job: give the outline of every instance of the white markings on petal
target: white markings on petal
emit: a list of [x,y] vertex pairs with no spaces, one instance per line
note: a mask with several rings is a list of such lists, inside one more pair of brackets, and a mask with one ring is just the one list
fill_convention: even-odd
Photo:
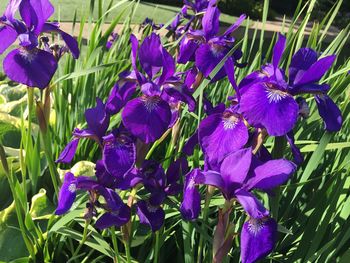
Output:
[[229,130],[234,129],[239,121],[239,116],[237,116],[234,114],[230,112],[225,112],[223,118],[222,117],[222,121],[224,128],[224,130]]
[[76,192],[76,184],[72,183],[68,186],[69,193],[70,192],[72,193]]
[[20,55],[27,61],[25,62],[31,63],[34,59],[37,54],[37,50],[36,49],[30,50],[29,50],[25,48],[20,48],[19,51]]
[[151,205],[148,201],[146,205],[148,211],[151,213],[155,213],[158,209],[158,206],[155,206]]
[[143,103],[147,111],[150,113],[156,109],[157,109],[159,100],[160,100],[158,96],[153,96],[155,97],[144,97],[143,99]]
[[278,89],[266,88],[267,97],[268,99],[270,104],[273,103],[279,102],[280,101],[288,96],[289,96],[289,94],[285,92]]
[[258,219],[252,218],[248,221],[248,230],[252,235],[257,236],[264,226],[264,221],[262,219]]

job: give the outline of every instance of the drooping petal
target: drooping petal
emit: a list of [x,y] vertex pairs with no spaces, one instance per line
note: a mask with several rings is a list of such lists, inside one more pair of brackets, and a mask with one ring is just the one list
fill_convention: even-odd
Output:
[[201,199],[200,194],[197,188],[197,178],[198,176],[202,176],[200,171],[198,170],[200,169],[195,169],[186,175],[186,180],[184,188],[183,199],[182,204],[181,202],[180,210],[182,217],[186,220],[194,220],[198,218],[201,208]]
[[167,183],[167,184],[171,184],[175,183],[188,172],[188,163],[186,159],[182,157],[171,163],[166,173]]
[[123,205],[119,210],[111,212],[107,212],[105,213],[96,221],[95,226],[100,230],[108,228],[113,226],[120,227],[128,223],[130,219],[131,215],[131,213],[130,209],[127,205]]
[[287,181],[292,174],[296,171],[296,165],[288,160],[281,159],[277,160],[271,160],[255,168],[253,177],[247,182],[247,189],[251,189],[256,188],[264,190],[269,190],[282,184]]
[[102,160],[98,160],[96,163],[95,170],[95,174],[97,178],[98,183],[105,187],[110,188],[118,188],[119,185],[123,178],[117,178],[111,175],[106,169]]
[[[197,50],[195,56],[195,63],[198,68],[203,74],[207,78],[225,56],[225,50],[222,49],[222,47],[216,44],[202,44]],[[219,71],[212,79],[216,81],[221,79],[226,76],[225,75],[225,70],[223,66]]]
[[120,86],[119,83],[116,83],[111,92],[107,100],[106,105],[106,112],[111,115],[117,114],[125,105],[132,97],[136,89],[136,83],[130,82],[126,82]]
[[301,48],[293,55],[289,69],[289,80],[290,84],[293,84],[296,78],[300,78],[300,76],[316,62],[318,57],[317,52],[310,48]]
[[59,25],[56,23],[45,23],[42,30],[44,32],[56,32],[61,35],[62,38],[69,50],[71,51],[72,55],[75,59],[78,59],[80,54],[79,45],[77,41],[74,37],[67,33],[59,29]]
[[129,137],[123,134],[114,134],[104,138],[103,157],[103,161],[106,168],[109,173],[113,176],[117,178],[121,178],[131,171],[134,166],[136,159],[136,147],[133,140]]
[[195,52],[199,46],[196,40],[192,39],[186,35],[185,36],[181,41],[180,44],[179,54],[177,60],[177,62],[181,64],[185,64],[189,61],[194,61],[195,57],[195,55],[194,57]]
[[190,136],[190,137],[185,144],[182,150],[182,152],[188,156],[193,155],[194,150],[195,146],[199,143],[198,132],[198,130],[196,130],[196,132]]
[[56,71],[57,67],[57,62],[53,55],[45,51],[37,49],[30,50],[26,50],[24,47],[20,49],[16,49],[10,52],[3,61],[3,65],[5,73],[11,80],[24,84],[30,87],[37,87],[43,89],[47,87]]
[[286,134],[286,137],[287,141],[289,144],[290,145],[293,157],[293,160],[295,164],[300,165],[304,160],[303,156],[302,155],[300,150],[295,144],[294,134],[293,131],[290,131],[290,132]]
[[273,218],[265,219],[256,219],[252,218],[243,224],[243,228],[241,234],[241,255],[242,263],[253,263],[267,256],[274,248],[277,236],[277,224]]
[[274,68],[278,68],[278,66],[279,64],[285,49],[286,43],[286,38],[281,34],[278,35],[278,40],[275,45],[274,48],[273,52],[272,63],[274,67]]
[[241,148],[247,143],[248,139],[248,130],[244,123],[243,119],[237,114],[226,111],[224,114],[213,114],[204,119],[201,123],[199,127],[199,138],[200,144],[204,152],[208,158],[208,161],[212,169],[218,170],[219,164],[224,158],[228,154]]
[[102,138],[105,134],[108,128],[109,124],[110,116],[106,113],[105,106],[101,99],[100,100],[97,96],[96,101],[96,107],[88,109],[85,112],[85,116],[89,129],[93,131],[99,138]]
[[137,214],[140,220],[140,223],[143,224],[148,225],[151,229],[154,232],[160,229],[164,222],[165,217],[165,213],[163,209],[162,208],[158,206],[154,206],[150,205],[147,201],[141,200],[142,201],[138,201],[136,205],[137,209]]
[[187,104],[190,112],[192,112],[195,110],[196,106],[196,102],[192,95],[192,94],[187,88],[185,85],[166,85],[168,86],[164,87],[164,92],[166,92],[168,96],[169,96],[179,101],[181,101]]
[[69,142],[61,153],[56,161],[58,163],[70,163],[73,159],[77,149],[80,138],[76,138]]
[[240,189],[235,192],[235,196],[246,212],[249,216],[254,218],[257,219],[261,219],[267,217],[269,214],[269,212],[257,198],[251,193],[245,190],[241,189]]
[[298,74],[295,79],[294,81],[294,85],[302,85],[319,81],[323,76],[330,68],[334,62],[337,56],[333,55],[329,55],[331,56],[324,57],[320,59],[309,67],[303,74]]
[[17,37],[17,33],[16,30],[9,26],[4,26],[0,25],[0,40],[1,38],[0,45],[0,55],[6,50],[15,42]]
[[342,114],[339,108],[338,107],[329,96],[325,95],[316,95],[315,98],[318,108],[319,113],[323,120],[325,125],[326,130],[331,132],[335,132],[340,130],[342,126]]
[[280,136],[284,135],[292,129],[297,121],[299,109],[298,105],[294,98],[286,92],[269,86],[267,83],[256,83],[246,90],[241,96],[240,109],[244,116],[251,125],[256,126],[262,125],[266,128],[269,135],[274,136]]
[[71,207],[76,197],[77,182],[76,179],[72,173],[68,172],[65,176],[64,181],[60,189],[58,200],[58,204],[57,208],[55,212],[56,215],[61,215],[67,212]]
[[169,105],[164,101],[157,96],[152,97],[148,97],[144,96],[144,97],[134,99],[128,102],[125,107],[122,113],[122,118],[124,126],[135,136],[144,142],[147,143],[153,142],[161,137],[162,135],[167,129],[170,123],[171,117],[171,111]]
[[234,196],[234,191],[242,185],[243,185],[246,179],[251,165],[252,157],[252,148],[246,148],[231,153],[222,161],[220,169],[220,173],[225,185],[226,190],[225,191],[225,195],[226,199],[230,199]]
[[26,24],[28,28],[33,28],[35,33],[38,35],[42,32],[42,27],[43,29],[44,24],[48,19],[54,12],[54,8],[52,4],[51,4],[49,0],[22,0],[22,1],[19,8],[21,16],[23,20]]
[[210,0],[208,6],[208,7],[202,19],[202,26],[205,33],[205,36],[207,40],[211,38],[216,35],[219,31],[219,22],[220,12],[217,6],[216,5],[217,0]]

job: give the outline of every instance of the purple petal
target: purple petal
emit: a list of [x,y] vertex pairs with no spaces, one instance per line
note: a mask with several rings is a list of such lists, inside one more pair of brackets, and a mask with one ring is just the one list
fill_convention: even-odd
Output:
[[87,109],[85,112],[85,116],[89,129],[91,130],[100,138],[104,136],[108,128],[110,118],[108,114],[106,113],[105,106],[101,99],[97,98],[96,99],[96,107],[94,108]]
[[322,93],[326,93],[330,88],[331,87],[327,84],[323,84],[321,85],[311,83],[313,84],[307,84],[290,88],[290,93],[293,95],[303,94],[305,93],[316,94],[321,92]]
[[95,225],[98,229],[105,229],[113,226],[120,227],[128,223],[130,219],[131,215],[131,211],[129,207],[127,205],[123,205],[119,210],[111,212],[104,213],[96,222]]
[[131,171],[134,166],[136,159],[136,147],[133,140],[129,137],[123,134],[116,134],[109,139],[104,141],[103,156],[103,161],[106,168],[109,173],[113,176],[117,178],[121,178]]
[[42,50],[37,49],[29,50],[23,48],[19,49],[15,49],[8,54],[4,60],[3,65],[5,73],[11,80],[24,84],[30,87],[37,87],[43,89],[47,87],[56,71],[57,67],[57,62],[52,54]]
[[198,132],[197,130],[194,134],[192,134],[185,144],[182,150],[183,153],[188,156],[193,155],[194,150],[195,146],[199,143]]
[[247,182],[247,189],[251,189],[256,188],[264,190],[269,190],[282,184],[286,182],[289,178],[296,170],[296,165],[288,160],[279,159],[281,160],[271,160],[255,168],[254,172],[254,176]]
[[194,220],[198,218],[201,208],[201,199],[200,194],[196,186],[198,183],[197,181],[199,176],[203,177],[199,169],[195,169],[186,175],[186,180],[184,188],[183,199],[183,200],[180,207],[180,211],[182,215],[182,217],[186,220]]
[[340,130],[342,126],[342,116],[341,112],[338,107],[329,96],[325,95],[316,95],[315,98],[318,108],[319,113],[323,120],[325,125],[326,130],[331,132],[335,132]]
[[187,35],[186,34],[182,40],[181,39],[179,53],[177,60],[177,62],[181,64],[185,64],[189,61],[194,61],[195,57],[195,55],[194,57],[195,52],[199,46],[196,40],[195,40],[191,38]]
[[164,222],[165,217],[165,213],[163,209],[160,207],[150,205],[147,201],[140,200],[142,201],[138,201],[136,205],[137,209],[137,214],[140,220],[140,223],[143,224],[147,225],[151,228],[153,232],[155,232],[160,229]]
[[180,158],[175,161],[171,163],[166,173],[167,181],[168,184],[172,184],[175,183],[181,178],[188,172],[188,163],[186,159],[184,158]]
[[208,157],[208,161],[212,169],[217,170],[219,166],[219,164],[228,154],[241,148],[247,143],[248,139],[248,130],[244,123],[243,119],[237,114],[228,111],[223,114],[219,113],[210,115],[202,121],[199,127],[199,141],[204,153]]
[[43,28],[43,32],[56,32],[61,35],[62,38],[66,44],[66,45],[71,52],[74,58],[77,59],[78,59],[80,54],[79,45],[76,39],[67,33],[59,29],[59,27],[57,23],[45,23]]
[[226,190],[225,191],[225,195],[227,199],[231,199],[235,190],[242,185],[243,185],[246,179],[251,165],[252,157],[252,148],[246,148],[241,150],[236,151],[228,155],[222,162],[220,169],[221,176],[224,182]]
[[278,68],[278,66],[279,64],[285,49],[286,43],[286,38],[281,34],[278,35],[278,40],[275,45],[274,47],[273,54],[272,63],[274,67],[274,68]]
[[235,77],[234,63],[232,58],[228,58],[225,63],[224,65],[227,76],[229,80],[235,91],[236,95],[238,99],[239,102],[240,100],[240,96],[239,89],[236,82]]
[[310,48],[301,48],[293,55],[289,69],[289,78],[290,84],[293,84],[295,79],[300,75],[303,75],[305,71],[311,67],[317,60],[318,57],[317,52]]
[[331,55],[320,59],[309,67],[303,74],[298,74],[295,79],[294,81],[294,85],[302,85],[319,81],[323,76],[330,68],[334,62],[336,58],[336,56],[335,55]]
[[112,188],[118,188],[120,182],[123,178],[121,180],[117,180],[120,178],[117,178],[111,175],[106,169],[102,160],[98,160],[96,163],[95,170],[95,174],[97,178],[98,183],[105,187]]
[[264,258],[270,253],[271,253],[274,248],[277,236],[277,225],[274,219],[262,219],[262,220],[251,218],[250,220],[244,223],[243,228],[241,234],[241,255],[242,263],[252,263]]
[[244,116],[251,125],[256,126],[261,125],[265,127],[269,135],[276,136],[280,136],[284,135],[292,129],[297,121],[299,109],[298,105],[294,98],[286,92],[275,88],[275,87],[270,88],[268,83],[256,83],[248,89],[242,94],[240,105],[240,109]]
[[[21,4],[22,0],[10,0],[8,4],[4,13],[4,15],[9,21],[13,21],[14,20],[14,16],[18,9],[20,4]],[[1,38],[2,40],[4,39],[2,38]]]
[[233,24],[225,31],[224,36],[228,36],[236,30],[243,22],[246,18],[246,16],[247,15],[243,14],[236,20],[237,21]]
[[21,4],[20,5],[20,13],[23,20],[26,24],[28,28],[32,29],[33,28],[35,33],[38,35],[42,32],[42,27],[43,29],[44,24],[48,19],[54,12],[54,8],[52,4],[51,4],[49,0],[22,0]]
[[217,0],[210,0],[208,6],[208,7],[202,19],[202,26],[205,33],[206,39],[208,40],[214,36],[219,32],[219,22],[220,12],[217,6],[216,5]]
[[[203,74],[207,78],[210,74],[221,61],[224,58],[225,54],[224,52],[219,45],[215,45],[203,44],[197,49],[195,56],[195,63],[198,68]],[[225,77],[225,71],[224,67],[222,67],[213,79],[218,80],[224,77]]]
[[148,97],[144,96],[144,97],[134,99],[128,102],[125,107],[122,113],[122,118],[124,126],[135,136],[144,142],[147,143],[153,142],[161,137],[162,135],[167,129],[170,123],[171,117],[171,113],[169,105],[163,100],[156,96],[152,97]]
[[289,144],[290,145],[293,156],[293,160],[295,164],[300,165],[304,160],[304,159],[300,151],[300,150],[295,144],[294,134],[293,131],[290,131],[290,132],[286,134],[286,137],[287,141]]
[[72,173],[68,172],[65,176],[64,181],[60,189],[58,200],[58,205],[55,214],[57,215],[61,215],[67,212],[71,207],[76,197],[77,182],[76,179]]
[[164,89],[164,90],[167,94],[169,96],[176,99],[176,100],[181,101],[187,104],[189,108],[189,111],[192,112],[195,110],[196,106],[196,102],[191,93],[187,88],[185,85],[167,85]]
[[151,79],[156,73],[158,73],[160,69],[163,65],[163,54],[162,49],[163,49],[161,44],[160,37],[154,33],[153,32],[150,36],[146,37],[140,47],[139,52],[139,59],[142,66],[142,67]]
[[126,82],[120,86],[118,85],[120,84],[116,83],[111,92],[107,100],[106,105],[106,112],[111,115],[117,114],[125,105],[132,97],[135,92],[136,88],[136,83],[130,82]]
[[61,153],[56,161],[56,163],[70,163],[73,159],[77,149],[80,138],[76,138],[69,142]]
[[175,71],[175,61],[171,54],[164,48],[162,48],[162,73],[159,79],[158,84],[159,85],[163,84],[167,79],[174,75]]
[[235,196],[244,209],[250,217],[252,217],[256,219],[261,219],[267,217],[269,214],[269,212],[263,205],[253,194],[242,189],[240,189],[235,192]]
[[0,25],[0,40],[1,38],[0,45],[0,54],[1,54],[15,42],[17,37],[17,33],[16,30],[9,26],[6,26]]
[[135,35],[131,34],[130,36],[131,48],[131,62],[133,70],[135,74],[136,78],[140,85],[143,81],[143,79],[140,73],[137,68],[138,47],[138,41]]

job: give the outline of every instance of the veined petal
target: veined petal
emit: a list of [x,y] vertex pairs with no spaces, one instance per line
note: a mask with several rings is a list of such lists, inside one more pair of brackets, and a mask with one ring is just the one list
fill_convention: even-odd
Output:
[[[22,0],[10,0],[8,4],[4,13],[4,15],[9,21],[13,21],[14,20],[14,16],[18,9],[20,4],[21,4]],[[2,41],[5,39],[1,37]]]
[[70,163],[73,159],[77,149],[80,138],[76,138],[69,142],[61,153],[56,161],[56,163]]
[[252,148],[246,148],[231,153],[222,161],[220,169],[221,176],[224,182],[225,186],[225,194],[227,199],[233,199],[234,191],[242,185],[243,185],[246,179],[251,165],[252,157]]
[[237,114],[232,113],[228,111],[224,113],[213,114],[204,119],[201,123],[199,127],[199,138],[200,144],[204,152],[208,158],[208,161],[212,169],[218,170],[220,162],[230,153],[239,149],[243,147],[247,143],[248,139],[248,130],[244,123],[243,119]]
[[335,54],[330,56],[324,57],[320,59],[309,67],[303,74],[298,74],[296,77],[294,81],[294,85],[296,86],[302,85],[319,81],[323,76],[330,68],[334,62],[336,58]]
[[201,203],[201,197],[196,185],[198,184],[197,179],[198,181],[198,176],[203,176],[200,171],[199,169],[195,169],[186,175],[186,180],[184,188],[183,199],[182,204],[181,202],[180,210],[182,217],[186,220],[194,220],[198,218],[201,208],[200,201]]
[[141,200],[142,201],[138,201],[136,205],[137,209],[137,214],[140,220],[140,223],[143,224],[148,225],[151,229],[154,232],[160,229],[164,222],[165,217],[165,213],[163,209],[162,208],[158,206],[154,206],[150,205],[147,201]]
[[131,212],[130,208],[126,205],[123,205],[120,209],[112,212],[107,212],[105,213],[96,221],[95,226],[99,229],[104,229],[108,228],[112,226],[120,227],[128,223],[131,217]]
[[1,38],[0,45],[0,54],[1,54],[7,49],[15,42],[17,37],[17,33],[16,30],[9,26],[4,26],[0,25],[0,40]]
[[136,89],[136,83],[130,82],[124,82],[126,83],[120,85],[116,83],[111,92],[107,100],[106,105],[106,112],[111,115],[117,114],[125,105],[132,97]]
[[325,95],[316,95],[315,98],[318,108],[319,113],[323,120],[325,125],[326,130],[331,132],[335,132],[340,130],[342,126],[342,116],[341,112],[338,107],[329,96]]
[[298,105],[294,98],[286,92],[272,87],[267,83],[256,83],[244,92],[241,97],[240,109],[244,116],[251,125],[256,126],[262,125],[266,128],[269,135],[274,136],[280,136],[284,135],[292,129],[297,121],[299,109]]
[[202,26],[205,33],[205,36],[207,40],[211,38],[216,35],[219,31],[219,22],[220,12],[217,6],[216,5],[216,0],[210,0],[208,6],[208,7],[202,19]]
[[106,168],[109,173],[113,176],[117,178],[121,178],[131,171],[134,166],[136,159],[136,147],[133,140],[129,137],[123,134],[115,134],[110,139],[104,140],[103,157],[103,161]]
[[109,124],[110,116],[106,113],[105,106],[101,99],[97,97],[96,100],[96,107],[88,109],[85,112],[85,116],[89,129],[93,131],[99,138],[102,138],[105,134],[108,128]]
[[33,28],[35,33],[38,35],[42,32],[42,27],[43,29],[44,24],[48,19],[54,12],[54,8],[52,4],[51,4],[49,0],[22,0],[22,1],[19,8],[21,16],[23,20],[26,24],[28,28]]
[[11,80],[24,84],[30,87],[37,87],[43,89],[47,87],[56,71],[57,67],[57,62],[53,55],[43,50],[37,49],[28,50],[24,48],[19,48],[21,49],[16,49],[10,52],[3,61],[3,65],[5,73]]
[[194,61],[195,57],[195,55],[194,57],[195,52],[199,46],[196,40],[192,39],[190,39],[186,34],[185,37],[181,40],[180,45],[179,55],[177,61],[177,62],[181,64],[185,64],[189,61]]
[[251,179],[248,180],[247,185],[247,189],[251,189],[256,188],[264,190],[269,190],[282,184],[288,180],[291,175],[296,171],[296,165],[288,160],[281,159],[279,160],[271,160],[259,166],[254,169],[254,174]]
[[270,253],[271,253],[275,245],[276,240],[277,236],[277,224],[273,218],[265,219],[256,219],[252,218],[243,224],[243,228],[241,234],[241,255],[242,263],[253,263],[265,257]]
[[254,218],[257,219],[261,219],[266,217],[269,216],[269,212],[257,198],[251,193],[245,190],[241,189],[240,189],[235,192],[235,196],[246,212],[249,216]]
[[162,53],[163,48],[161,44],[160,38],[157,34],[153,33],[150,36],[146,37],[140,47],[139,52],[139,59],[142,66],[142,67],[151,79],[155,74],[157,74],[158,73],[160,69],[163,65],[163,51]]
[[285,49],[286,43],[286,38],[281,34],[278,35],[278,40],[275,45],[274,48],[273,52],[272,63],[274,67],[274,68],[278,68],[278,66],[279,64]]
[[310,48],[301,48],[293,55],[289,69],[289,84],[293,84],[296,78],[300,79],[300,76],[304,74],[304,72],[308,69],[316,62],[318,57],[317,52]]
[[144,142],[147,143],[153,142],[161,137],[162,135],[167,129],[170,123],[171,117],[171,111],[169,105],[164,101],[157,96],[152,97],[148,97],[144,96],[144,97],[134,99],[128,102],[125,107],[122,113],[122,117],[123,123],[128,130],[135,136]]
[[55,213],[56,215],[60,215],[66,213],[71,207],[76,197],[77,182],[76,179],[72,173],[68,172],[65,176],[64,181],[60,189],[58,200],[58,205]]

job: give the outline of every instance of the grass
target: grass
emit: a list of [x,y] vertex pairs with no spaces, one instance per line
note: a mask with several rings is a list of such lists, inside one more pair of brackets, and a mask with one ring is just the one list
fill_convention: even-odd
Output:
[[[277,189],[273,197],[257,193],[279,224],[279,235],[276,249],[264,262],[336,262],[345,263],[350,261],[350,79],[348,72],[350,67],[350,58],[341,58],[322,81],[329,83],[332,87],[329,93],[343,112],[344,122],[342,130],[335,134],[325,132],[312,97],[306,97],[311,106],[310,118],[299,122],[295,129],[296,141],[305,156],[305,161],[287,184]],[[43,143],[37,132],[36,118],[32,116],[33,128],[31,137],[26,128],[28,111],[25,103],[19,110],[21,118],[10,116],[22,136],[19,148],[11,148],[6,139],[1,143],[5,148],[8,167],[0,166],[0,193],[7,193],[5,203],[11,205],[0,211],[0,261],[28,262],[30,257],[38,262],[109,262],[114,258],[116,249],[122,262],[127,262],[121,239],[122,232],[98,231],[92,225],[87,228],[87,237],[82,243],[84,226],[83,213],[87,196],[80,192],[74,205],[75,209],[61,217],[52,216],[57,201],[51,181],[48,162],[44,152]],[[127,3],[117,6],[113,14],[93,25],[89,25],[90,10],[98,19],[98,0],[93,8],[85,1],[59,1],[62,7],[59,18],[71,20],[75,7],[86,15],[81,15],[80,42],[82,33],[88,27],[90,36],[80,59],[75,61],[67,56],[61,61],[53,86],[50,132],[52,136],[51,145],[54,160],[71,137],[73,127],[85,127],[84,110],[95,105],[95,96],[106,99],[120,72],[131,67],[129,37],[131,30],[130,25],[142,21],[145,15],[152,17],[152,12],[143,5],[126,7]],[[204,262],[211,262],[213,231],[216,225],[218,208],[223,205],[223,199],[216,191],[209,205],[208,220],[204,220],[203,215],[195,222],[184,222],[177,210],[182,196],[168,200],[164,207],[167,215],[165,225],[156,237],[140,225],[137,217],[133,222],[131,253],[135,262],[154,262],[154,243],[159,251],[159,262],[194,262],[200,238],[203,242]],[[349,40],[350,26],[344,28],[331,43],[323,42],[323,32],[332,22],[338,7],[343,1],[336,1],[335,6],[319,24],[314,26],[309,38],[305,38],[304,29],[316,0],[309,0],[305,6],[300,4],[293,21],[303,18],[297,34],[285,27],[284,32],[288,40],[286,53],[283,58],[283,66],[288,65],[292,55],[298,47],[306,45],[326,54],[342,54]],[[244,36],[236,42],[243,51],[243,61],[249,62],[247,67],[236,71],[236,77],[238,81],[271,58],[271,50],[277,35],[270,41],[257,32],[249,39],[247,27]],[[161,160],[181,153],[181,146],[194,131],[204,115],[201,101],[197,112],[191,114],[185,108],[182,114],[179,148],[173,149],[170,135],[154,144],[149,158]],[[205,91],[214,104],[227,101],[227,96],[232,94],[232,88],[226,79],[214,85],[205,79],[194,95],[200,99]],[[76,175],[86,174],[89,166],[79,161],[95,161],[100,158],[100,150],[92,142],[86,140],[80,144],[74,163],[79,163],[74,168]],[[107,21],[111,24],[110,32],[116,23],[124,23],[125,30],[109,53],[104,48],[108,33],[103,33],[100,26]],[[270,137],[265,144],[270,151],[279,152],[286,158],[291,158],[290,148],[280,147],[280,141]],[[21,90],[22,86],[7,87],[13,85],[5,80],[1,85],[6,86],[0,92],[6,102],[15,101],[24,96],[14,95],[7,90]],[[235,231],[239,232],[246,217],[238,205],[232,214],[232,218],[235,223]],[[227,262],[239,262],[239,235],[236,235]],[[197,167],[204,162],[202,153],[198,148],[189,160],[191,167]],[[155,12],[158,22],[168,22],[171,16],[162,16]],[[111,128],[120,124],[120,114],[112,118]],[[170,51],[177,44],[164,39]],[[59,165],[60,171],[71,169],[71,165]],[[264,19],[270,1],[265,0]],[[178,66],[179,72],[187,69],[190,65]],[[42,94],[38,92],[34,95],[40,102]],[[205,187],[200,188],[204,200]],[[5,112],[3,102],[0,111]],[[0,131],[8,131],[5,125]],[[216,69],[222,67],[221,62]],[[137,194],[142,196],[142,190]],[[78,8],[85,3],[82,9]]]

